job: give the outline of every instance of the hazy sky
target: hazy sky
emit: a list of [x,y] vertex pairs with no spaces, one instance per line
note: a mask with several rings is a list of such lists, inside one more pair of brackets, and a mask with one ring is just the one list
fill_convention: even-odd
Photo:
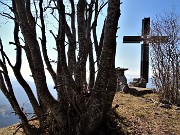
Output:
[[[150,17],[152,21],[152,19],[157,15],[162,14],[166,11],[170,11],[173,7],[176,9],[178,16],[180,13],[180,0],[121,0],[122,4],[121,5],[121,15],[119,21],[119,25],[120,29],[118,31],[117,36],[118,34],[117,43],[116,63],[116,67],[124,67],[129,69],[126,73],[129,78],[129,74],[130,75],[138,77],[140,73],[140,57],[141,45],[139,44],[124,44],[122,43],[122,39],[124,35],[128,36],[132,35],[136,36],[141,35],[142,18],[146,17]],[[4,44],[6,45],[5,50],[9,54],[11,55],[11,60],[15,62],[15,58],[14,47],[8,45],[8,41],[13,41],[12,33],[13,27],[12,23],[9,22],[4,19],[0,15],[0,32],[1,30],[0,36],[2,39]],[[25,65],[22,70],[26,71],[26,74],[24,74],[26,77],[31,78],[29,75],[31,74],[30,72],[26,70],[28,65],[26,60],[24,63]],[[54,51],[51,46],[50,58],[56,52]],[[52,41],[53,39],[50,33],[48,37],[52,45]],[[50,26],[51,28],[51,23],[49,21],[48,26],[48,30]],[[99,20],[101,26],[104,20]],[[98,30],[98,34],[102,33]],[[1,12],[2,10],[2,6],[0,10]],[[105,17],[105,12],[104,15]]]
[[130,68],[128,69],[130,70],[126,71],[126,74],[134,75],[138,75],[139,77],[140,71],[140,57],[141,45],[139,44],[124,44],[122,43],[124,35],[128,36],[137,36],[141,35],[142,21],[143,17],[149,17],[152,19],[151,20],[156,17],[154,16],[161,14],[163,15],[164,12],[171,11],[174,7],[176,10],[178,15],[180,15],[180,0],[122,0],[121,9],[121,14],[119,22],[119,26],[120,28],[118,32],[118,36],[119,36],[117,40],[118,42],[117,46],[116,61],[116,65],[117,67],[121,67]]

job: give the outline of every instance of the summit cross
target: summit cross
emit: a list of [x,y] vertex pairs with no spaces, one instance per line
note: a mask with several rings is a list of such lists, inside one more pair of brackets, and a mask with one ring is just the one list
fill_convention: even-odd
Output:
[[146,83],[148,83],[149,69],[149,43],[153,41],[155,41],[155,42],[160,40],[162,44],[162,42],[167,42],[168,36],[150,36],[150,17],[146,18],[145,17],[142,21],[142,32],[141,36],[124,36],[123,39],[123,43],[140,43],[142,40],[143,42],[141,45],[141,62],[140,66],[141,64],[140,73],[140,77],[145,79],[146,81]]

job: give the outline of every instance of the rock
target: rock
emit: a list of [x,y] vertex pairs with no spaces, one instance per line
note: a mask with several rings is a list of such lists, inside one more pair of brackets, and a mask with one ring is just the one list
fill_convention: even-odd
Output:
[[127,82],[127,79],[124,74],[125,71],[129,69],[125,68],[122,68],[118,67],[117,69],[116,67],[116,73],[117,81],[116,92],[122,91],[126,93],[128,93],[129,89]]
[[134,77],[133,82],[130,82],[130,86],[135,87],[139,87],[146,88],[146,80],[143,78],[135,78]]
[[167,104],[172,105],[172,103],[166,99],[163,99],[159,101],[163,104]]
[[117,79],[117,86],[116,90],[117,92],[122,91],[126,93],[129,91],[129,87],[128,86],[126,77],[124,75],[122,76],[118,76]]
[[138,96],[142,96],[146,94],[150,94],[154,92],[152,90],[147,88],[133,87],[129,87],[129,92],[131,95]]
[[122,87],[122,91],[126,93],[129,93],[129,88],[128,84],[124,84]]
[[168,104],[162,104],[161,102],[160,107],[167,109],[172,109],[172,105]]

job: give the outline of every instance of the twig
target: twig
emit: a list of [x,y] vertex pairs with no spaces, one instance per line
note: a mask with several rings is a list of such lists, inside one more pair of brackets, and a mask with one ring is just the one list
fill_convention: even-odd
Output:
[[22,47],[24,50],[24,46],[13,42],[9,42],[10,45],[14,45]]
[[56,41],[57,38],[53,32],[51,31],[53,30],[49,30],[49,31],[53,36]]
[[13,134],[13,135],[17,135],[15,134],[20,130],[18,129],[22,128],[22,124],[20,124],[22,123],[18,124],[16,128],[17,128]]

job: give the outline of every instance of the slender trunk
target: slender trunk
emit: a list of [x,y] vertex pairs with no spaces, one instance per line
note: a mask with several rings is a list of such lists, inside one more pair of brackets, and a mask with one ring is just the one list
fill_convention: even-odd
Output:
[[51,62],[50,64],[49,58],[47,52],[46,41],[47,43],[46,38],[46,33],[44,19],[43,9],[42,4],[43,4],[43,0],[40,0],[39,4],[40,14],[41,26],[42,24],[41,28],[42,36],[41,43],[42,47],[42,51],[45,63],[46,63],[47,69],[51,75],[55,85],[56,87],[56,74],[52,67]]
[[[103,113],[104,112],[103,116],[104,120],[107,116],[107,113],[110,111],[114,97],[116,90],[116,86],[117,82],[115,81],[117,81],[116,74],[115,65],[115,61],[112,61],[111,66],[111,68],[109,74],[108,83],[106,91],[104,93],[105,101],[106,101],[104,105],[104,109]],[[112,56],[112,58],[116,59],[115,58],[115,53],[116,55],[115,51]],[[112,45],[115,47],[116,49],[116,45]],[[116,50],[115,48],[114,51]]]
[[[10,103],[12,107],[19,117],[21,119],[23,128],[24,129],[26,134],[29,135],[33,134],[32,133],[32,131],[27,119],[27,118],[21,109],[15,97],[12,86],[10,80],[9,76],[8,78],[8,74],[6,71],[6,74],[5,74],[3,79],[2,73],[0,73],[0,88]],[[5,77],[5,79],[7,86],[6,88],[6,86],[4,81],[3,81],[4,79]],[[0,64],[1,66],[3,65],[1,64]]]
[[71,32],[69,26],[66,25],[66,30],[69,30],[65,32],[67,33],[66,34],[67,36],[69,41],[68,56],[68,65],[71,75],[72,75],[75,73],[74,69],[75,71],[76,61],[76,35],[75,20],[75,9],[74,0],[70,0],[71,5],[71,9],[72,11],[70,16],[71,18]]
[[[21,71],[22,59],[22,47],[20,46],[19,37],[19,25],[17,21],[18,19],[18,17],[15,13],[15,18],[14,25],[15,23],[14,30],[14,39],[16,47],[16,62],[14,67],[12,67],[14,74],[15,75],[17,79],[20,84],[24,89],[29,98],[30,102],[32,105],[34,110],[38,117],[39,117],[42,115],[39,113],[43,111],[41,110],[39,105],[30,87],[26,81],[24,79],[21,74],[20,69]],[[15,2],[13,0],[12,2],[14,10],[15,12],[16,10]]]
[[86,37],[87,41],[87,45],[89,49],[89,73],[90,71],[89,76],[89,83],[88,88],[90,92],[92,88],[93,88],[95,80],[95,68],[94,63],[93,52],[93,48],[91,38],[91,25],[92,15],[93,11],[91,10],[93,10],[94,0],[91,0],[91,3],[89,5],[89,9],[87,14],[88,14],[87,22],[87,26],[86,33],[87,34]]
[[77,6],[77,17],[78,29],[78,33],[79,49],[78,60],[76,69],[75,78],[77,86],[82,92],[83,88],[84,87],[82,87],[85,82],[86,84],[86,62],[88,54],[88,47],[86,43],[86,29],[85,16],[84,18],[85,14],[86,0],[79,0]]
[[89,73],[90,71],[89,78],[89,82],[88,89],[90,92],[93,88],[95,80],[95,69],[94,62],[93,53],[92,42],[90,41],[88,41],[89,47]]

